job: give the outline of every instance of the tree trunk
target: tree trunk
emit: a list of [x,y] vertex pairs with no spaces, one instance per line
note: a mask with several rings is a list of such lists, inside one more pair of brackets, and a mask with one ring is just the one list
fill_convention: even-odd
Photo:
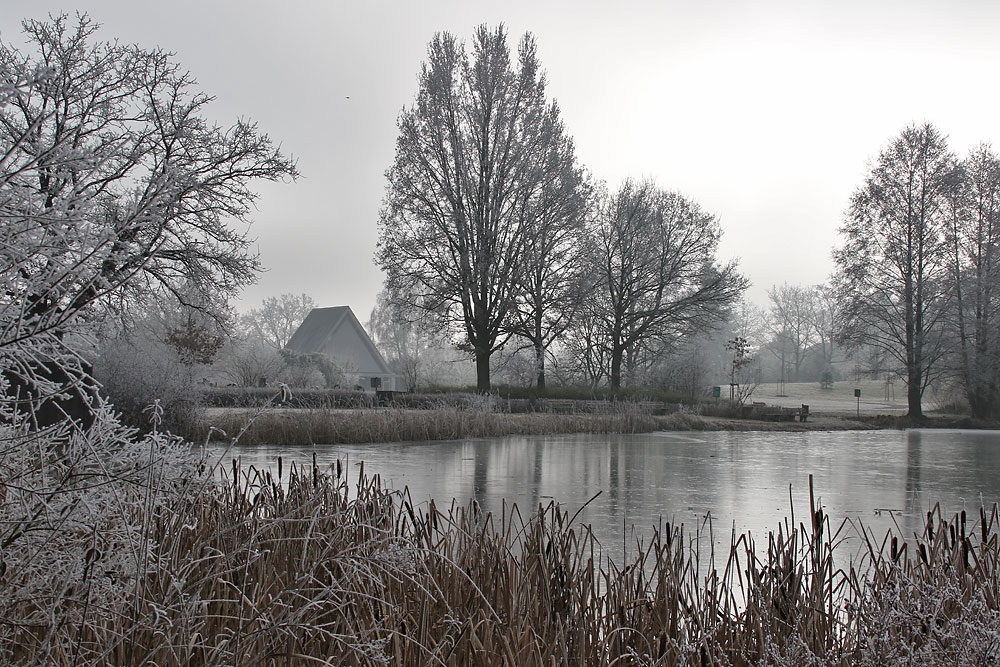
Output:
[[979,419],[991,419],[996,417],[998,405],[997,401],[998,389],[996,366],[994,358],[986,344],[986,331],[977,324],[977,328],[974,354],[972,355],[975,361],[971,361],[966,394],[969,404],[972,417]]
[[908,372],[907,385],[908,417],[918,419],[923,418],[921,400],[921,374],[915,369],[911,367]]
[[610,388],[613,392],[617,392],[621,387],[622,366],[623,364],[624,348],[616,346],[612,350],[611,361]]
[[537,342],[534,347],[535,359],[537,378],[537,389],[541,391],[545,389],[546,384],[545,379],[545,351]]
[[[919,313],[922,306],[919,287],[915,291],[912,269],[908,267],[905,282],[903,297],[905,305],[904,319],[906,364],[907,370],[907,391],[908,411],[907,416],[912,419],[919,419],[923,417],[921,401],[922,387],[922,341],[921,337],[923,333],[919,320]],[[912,243],[907,241],[907,253],[910,260],[910,267],[913,263],[913,254]]]
[[977,419],[989,419],[993,417],[993,410],[994,402],[988,393],[988,389],[977,383],[974,387],[970,386],[967,396],[970,408],[971,416]]
[[477,377],[477,392],[481,394],[488,394],[491,390],[490,365],[491,351],[478,348],[476,347],[475,354]]

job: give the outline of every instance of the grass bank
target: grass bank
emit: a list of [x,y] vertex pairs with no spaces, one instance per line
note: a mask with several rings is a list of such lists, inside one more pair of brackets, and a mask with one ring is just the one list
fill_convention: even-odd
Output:
[[499,437],[513,435],[542,435],[584,433],[641,433],[657,431],[781,431],[848,430],[906,427],[894,419],[891,423],[869,419],[857,420],[841,416],[811,416],[808,422],[770,422],[677,412],[666,415],[654,415],[632,404],[621,404],[611,412],[579,414],[511,413],[448,407],[419,410],[380,408],[347,410],[327,409],[253,409],[227,408],[206,410],[184,436],[198,443],[210,438],[230,438],[239,433],[240,444],[299,445],[447,440],[477,437]]
[[843,531],[813,505],[800,525],[789,519],[779,531],[765,536],[734,535],[728,553],[700,554],[691,527],[666,525],[626,563],[606,564],[588,526],[577,525],[555,505],[485,517],[475,505],[420,508],[364,478],[350,488],[339,465],[327,472],[311,467],[286,469],[281,480],[249,470],[232,470],[229,484],[133,507],[146,531],[151,566],[116,603],[89,607],[82,588],[63,597],[58,615],[42,599],[7,597],[4,618],[31,618],[33,623],[2,624],[0,651],[15,664],[303,665],[308,664],[367,665],[710,665],[989,664],[1000,651],[998,508],[947,519],[932,511],[923,534],[911,545],[894,535],[868,540],[860,561],[834,558]]
[[475,437],[495,437],[511,435],[541,435],[571,433],[636,433],[660,430],[718,430],[720,424],[688,414],[654,415],[626,408],[602,414],[499,413],[490,411],[443,408],[424,410],[405,410],[390,408],[362,410],[298,409],[274,409],[264,412],[232,409],[212,411],[203,417],[195,430],[187,435],[194,441],[202,441],[211,436],[233,435],[242,432],[239,443],[288,445],[445,440]]
[[[399,395],[388,407],[378,407],[373,395],[356,392],[319,391],[299,393],[277,408],[274,389],[218,390],[195,420],[188,421],[183,437],[199,443],[213,438],[230,439],[237,433],[242,444],[302,445],[443,440],[483,437],[585,433],[638,433],[656,431],[808,431],[934,428],[998,429],[1000,424],[980,422],[961,415],[941,413],[912,421],[894,406],[875,403],[859,410],[846,391],[821,393],[810,385],[787,385],[795,396],[785,396],[776,403],[797,408],[806,399],[823,407],[811,409],[807,422],[787,421],[777,422],[740,418],[740,408],[718,401],[689,406],[638,396],[631,400],[603,400],[559,397],[485,396],[467,393]],[[890,412],[877,412],[886,407]]]

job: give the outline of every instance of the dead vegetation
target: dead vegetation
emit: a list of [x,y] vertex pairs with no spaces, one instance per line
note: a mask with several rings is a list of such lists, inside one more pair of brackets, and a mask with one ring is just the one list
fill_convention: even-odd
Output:
[[659,430],[719,430],[712,423],[695,415],[677,412],[669,415],[656,415],[632,404],[625,403],[598,414],[562,414],[544,413],[512,414],[489,410],[446,407],[427,410],[405,410],[390,408],[362,410],[305,409],[275,410],[260,414],[247,410],[229,409],[211,414],[211,419],[204,419],[197,429],[188,434],[193,441],[204,441],[210,432],[231,434],[246,430],[240,438],[240,444],[304,445],[309,444],[363,443],[459,439],[474,437],[496,437],[510,435],[544,435],[566,433],[635,433]]
[[[969,521],[963,514],[946,521],[935,508],[922,535],[910,542],[895,534],[880,541],[866,534],[861,555],[837,551],[848,525],[836,529],[815,505],[800,524],[793,517],[759,546],[751,535],[734,535],[728,553],[698,553],[697,527],[665,525],[625,563],[608,563],[591,532],[553,504],[526,512],[510,506],[500,516],[484,515],[476,505],[416,506],[408,497],[382,490],[378,478],[361,477],[350,485],[339,463],[327,472],[310,465],[282,470],[280,462],[276,475],[232,468],[223,485],[185,482],[144,490],[140,479],[125,480],[144,495],[120,508],[122,521],[142,529],[130,539],[149,548],[136,564],[115,571],[106,567],[108,552],[85,549],[86,542],[51,541],[64,558],[79,557],[79,568],[50,566],[47,597],[25,594],[43,573],[29,571],[30,561],[5,556],[0,611],[0,659],[19,664],[301,665],[419,665],[938,664],[986,664],[1000,652],[998,512],[996,506]],[[94,596],[98,583],[109,591]]]
[[444,440],[515,435],[545,435],[579,433],[643,433],[657,431],[813,431],[902,428],[901,424],[866,420],[862,421],[825,415],[811,415],[808,422],[770,422],[702,414],[683,410],[664,415],[653,414],[637,405],[625,403],[605,412],[565,414],[551,413],[510,413],[450,407],[416,410],[377,408],[362,410],[339,410],[326,408],[256,411],[245,409],[213,409],[209,416],[203,416],[185,437],[197,442],[211,437],[224,438],[229,434],[245,431],[240,438],[241,444],[299,445]]

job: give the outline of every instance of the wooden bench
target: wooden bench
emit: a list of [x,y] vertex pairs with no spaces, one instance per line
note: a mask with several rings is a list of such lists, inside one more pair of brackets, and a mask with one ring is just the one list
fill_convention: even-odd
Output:
[[773,421],[794,421],[797,419],[801,422],[807,421],[809,413],[809,406],[804,404],[797,408],[777,406],[769,406],[763,403],[759,403],[755,402],[750,406],[749,417],[753,419]]
[[638,405],[642,411],[652,415],[662,415],[667,413],[667,409],[664,402],[656,401],[640,401]]
[[571,399],[543,399],[539,401],[542,411],[553,413],[573,413],[575,410],[575,401]]

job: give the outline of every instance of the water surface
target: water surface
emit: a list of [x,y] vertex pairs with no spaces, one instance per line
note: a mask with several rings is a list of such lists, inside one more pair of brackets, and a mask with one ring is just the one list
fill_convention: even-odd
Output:
[[664,432],[634,435],[585,435],[514,437],[431,442],[293,447],[256,446],[231,449],[226,459],[238,454],[244,464],[273,469],[277,459],[310,463],[314,452],[321,467],[342,459],[353,472],[363,463],[367,474],[379,474],[390,489],[408,488],[412,499],[419,504],[434,498],[440,508],[454,499],[463,504],[475,498],[485,511],[497,512],[515,502],[524,514],[553,499],[572,514],[581,509],[578,521],[592,524],[608,555],[617,558],[633,550],[636,538],[648,538],[654,526],[666,521],[695,527],[710,518],[716,544],[728,544],[731,530],[752,532],[759,543],[788,516],[793,503],[797,522],[809,519],[809,475],[813,475],[815,496],[835,525],[845,518],[860,520],[880,538],[895,523],[905,536],[921,531],[928,508],[939,501],[947,515],[965,509],[975,518],[981,503],[1000,502],[1000,431],[890,431],[778,433],[714,432]]

